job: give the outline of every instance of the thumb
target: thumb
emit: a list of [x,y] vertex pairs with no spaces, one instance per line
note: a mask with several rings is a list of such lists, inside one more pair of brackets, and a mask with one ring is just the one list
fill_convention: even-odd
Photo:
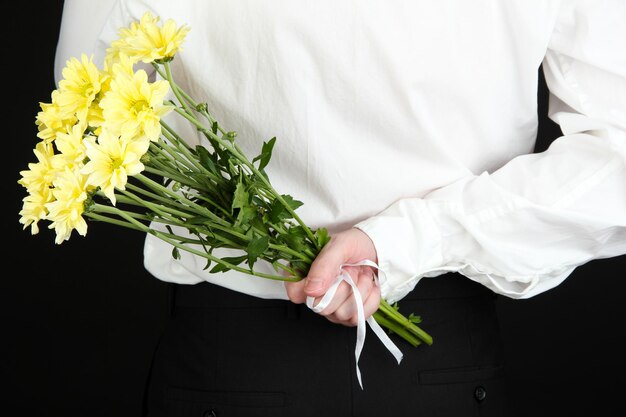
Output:
[[333,283],[341,271],[340,268],[342,264],[346,262],[346,257],[348,245],[341,239],[332,239],[325,245],[312,263],[304,284],[304,292],[307,296],[314,297],[318,297],[324,295],[328,289]]

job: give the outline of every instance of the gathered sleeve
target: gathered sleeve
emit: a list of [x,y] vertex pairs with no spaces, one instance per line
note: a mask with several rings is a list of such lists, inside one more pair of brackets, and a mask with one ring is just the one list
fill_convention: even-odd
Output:
[[105,45],[101,43],[100,38],[103,28],[117,4],[117,0],[64,0],[59,36],[56,49],[54,69],[55,79],[57,83],[62,77],[62,71],[70,57],[79,57],[83,53],[94,56],[98,61],[104,57]]
[[421,198],[409,198],[398,201],[382,212],[356,225],[371,237],[377,249],[379,265],[388,279],[382,284],[382,295],[393,303],[411,291],[421,278],[437,276],[447,271],[455,271],[486,286],[495,292],[513,298],[528,298],[557,286],[577,267],[592,260],[626,254],[626,24],[626,2],[619,0],[563,1],[543,63],[543,68],[549,92],[549,117],[560,125],[563,135],[555,139],[545,152],[516,156],[498,170],[464,178],[432,192]]

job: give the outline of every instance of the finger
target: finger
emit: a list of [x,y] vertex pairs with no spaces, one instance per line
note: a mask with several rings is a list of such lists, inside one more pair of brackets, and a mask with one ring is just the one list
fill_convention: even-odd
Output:
[[[335,293],[329,301],[328,304],[319,314],[325,316],[333,314],[337,308],[352,296],[352,287],[347,282],[342,280],[339,284],[335,292]],[[352,277],[358,277],[359,269],[354,267],[345,267],[341,273],[347,273],[355,281],[357,279]],[[314,298],[313,306],[316,306],[324,296]],[[327,292],[323,295],[326,296]],[[335,277],[336,280],[339,277]]]
[[380,287],[374,284],[367,298],[364,303],[364,315],[366,320],[374,314],[378,309],[380,305],[381,296]]
[[304,291],[307,296],[318,297],[323,295],[332,284],[340,272],[340,266],[346,261],[346,249],[342,241],[331,238],[331,240],[327,243],[313,262],[311,266],[305,281]]
[[[323,316],[328,316],[334,314],[337,309],[343,304],[348,301],[352,296],[352,289],[350,285],[344,281],[341,281],[335,293],[332,298],[323,310],[318,313]],[[313,305],[316,306],[320,301],[324,297],[316,297]]]
[[[358,321],[358,314],[357,301],[354,295],[351,286],[350,288],[350,296],[341,305],[337,307],[333,314],[334,319],[346,325],[353,326],[357,325]],[[374,280],[371,270],[367,269],[363,269],[359,275],[358,280],[356,280],[356,286],[361,298],[361,303],[365,303],[368,299],[375,286]]]
[[287,294],[289,298],[293,303],[300,304],[305,303],[307,296],[304,291],[304,282],[305,281],[301,280],[296,282],[284,282],[285,287]]

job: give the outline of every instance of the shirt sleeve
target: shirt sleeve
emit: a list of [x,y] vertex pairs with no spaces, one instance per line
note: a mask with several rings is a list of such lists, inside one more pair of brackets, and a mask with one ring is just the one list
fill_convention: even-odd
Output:
[[117,2],[116,0],[64,0],[61,23],[55,58],[54,74],[57,82],[62,79],[62,70],[65,66],[68,59],[75,57],[79,58],[82,53],[99,55],[96,58],[101,60],[104,55],[105,49],[103,45],[99,44],[99,37]]
[[382,295],[390,302],[397,301],[413,289],[421,278],[436,276],[448,271],[455,271],[503,295],[513,298],[528,298],[557,286],[578,266],[595,259],[618,256],[626,253],[626,70],[626,2],[619,0],[563,2],[543,63],[543,69],[550,94],[549,117],[560,125],[563,134],[544,152],[518,156],[496,171],[465,178],[430,193],[422,198],[409,198],[398,201],[381,213],[356,225],[371,237],[377,249],[379,265],[387,278],[382,284]]

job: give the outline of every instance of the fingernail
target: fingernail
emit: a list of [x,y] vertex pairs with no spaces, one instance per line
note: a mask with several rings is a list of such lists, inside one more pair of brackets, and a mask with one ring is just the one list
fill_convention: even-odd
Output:
[[308,279],[305,285],[305,290],[310,291],[316,291],[322,288],[322,280]]

